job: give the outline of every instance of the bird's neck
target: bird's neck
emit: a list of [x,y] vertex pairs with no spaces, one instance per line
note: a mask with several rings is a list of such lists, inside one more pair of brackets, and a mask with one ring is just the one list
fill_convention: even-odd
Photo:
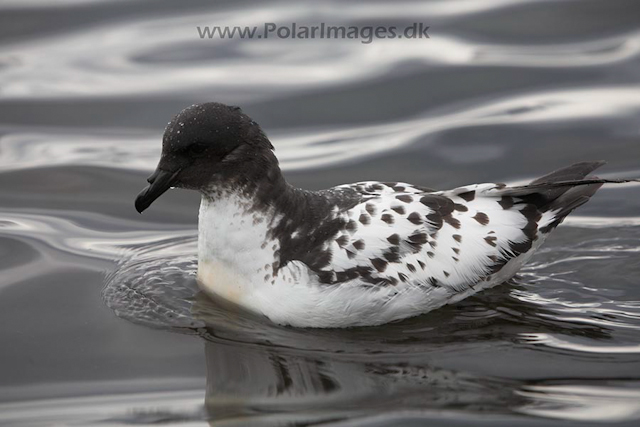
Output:
[[[201,191],[202,196],[199,217],[199,261],[204,262],[214,260],[234,265],[250,265],[257,268],[256,264],[259,259],[262,264],[274,259],[266,260],[256,254],[271,253],[275,238],[268,231],[276,226],[284,215],[275,207],[294,195],[297,190],[287,184],[278,166],[276,161],[246,165],[243,169],[230,170],[228,177],[223,173],[217,180],[213,180],[208,188]],[[270,249],[265,252],[266,244]]]

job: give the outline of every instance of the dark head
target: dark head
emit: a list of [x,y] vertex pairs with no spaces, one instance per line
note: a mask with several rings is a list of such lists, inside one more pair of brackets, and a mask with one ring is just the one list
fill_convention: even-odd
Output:
[[135,206],[140,214],[172,186],[203,191],[215,190],[216,186],[234,186],[240,188],[264,178],[273,179],[279,172],[276,159],[272,152],[273,146],[257,124],[238,108],[218,103],[205,103],[191,106],[176,115],[168,125],[163,136],[162,154],[156,170],[147,180],[150,184],[136,197]]

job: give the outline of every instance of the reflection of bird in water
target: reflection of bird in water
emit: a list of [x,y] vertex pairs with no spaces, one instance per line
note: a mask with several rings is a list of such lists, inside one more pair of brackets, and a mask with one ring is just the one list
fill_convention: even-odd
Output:
[[198,190],[203,194],[199,218],[198,277],[201,288],[208,293],[225,298],[281,324],[310,327],[338,327],[376,325],[420,314],[462,299],[510,279],[561,221],[573,210],[587,201],[605,181],[587,176],[603,162],[580,163],[557,171],[523,186],[509,187],[503,184],[475,184],[443,192],[404,183],[362,182],[314,192],[291,187],[282,176],[272,145],[258,125],[236,107],[208,103],[189,107],[173,118],[164,132],[162,156],[155,172],[148,180],[150,184],[136,197],[136,209],[141,212],[171,186]]
[[207,388],[206,407],[212,421],[231,422],[244,419],[246,425],[272,425],[264,421],[284,420],[282,425],[307,425],[311,422],[333,421],[380,413],[415,410],[430,411],[464,408],[470,412],[480,411],[503,413],[527,402],[514,391],[521,385],[518,381],[478,376],[430,366],[424,364],[414,365],[404,362],[366,362],[364,355],[354,359],[342,358],[336,355],[311,354],[303,352],[255,347],[230,346],[219,343],[208,343],[206,348],[207,368]]

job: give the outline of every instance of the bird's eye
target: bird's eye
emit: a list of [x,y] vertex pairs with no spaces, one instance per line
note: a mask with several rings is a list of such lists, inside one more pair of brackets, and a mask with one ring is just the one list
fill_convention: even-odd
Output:
[[192,143],[187,149],[188,153],[191,154],[195,155],[200,154],[204,152],[206,148],[204,144],[200,143]]

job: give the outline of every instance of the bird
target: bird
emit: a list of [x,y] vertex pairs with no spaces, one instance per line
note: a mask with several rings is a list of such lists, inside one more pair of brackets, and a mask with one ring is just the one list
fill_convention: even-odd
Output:
[[631,180],[607,180],[588,175],[605,162],[599,161],[577,163],[540,177],[526,185],[509,186],[502,183],[473,184],[442,191],[402,182],[363,181],[318,191],[303,190],[289,184],[283,176],[271,142],[261,127],[238,107],[212,102],[190,105],[174,117],[164,131],[161,156],[156,169],[134,202],[140,214],[171,187],[195,190],[202,194],[198,219],[197,279],[200,289],[208,296],[230,301],[277,324],[303,328],[337,328],[375,326],[423,314],[502,283],[512,278],[567,215],[586,202],[605,183]]

